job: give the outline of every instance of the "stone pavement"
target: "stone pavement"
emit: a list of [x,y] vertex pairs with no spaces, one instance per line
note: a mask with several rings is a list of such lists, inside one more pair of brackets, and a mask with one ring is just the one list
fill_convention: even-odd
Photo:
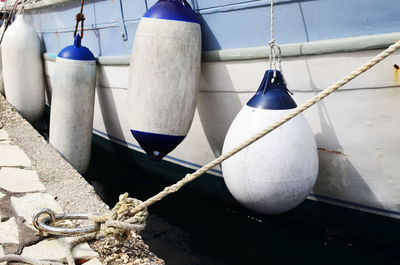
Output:
[[[65,246],[68,239],[64,238],[49,238],[41,240],[37,231],[32,227],[32,216],[35,211],[41,208],[48,208],[58,213],[64,212],[62,208],[56,200],[47,192],[45,187],[40,181],[36,172],[32,166],[31,161],[24,152],[16,145],[11,144],[7,132],[4,130],[0,129],[0,222],[0,253],[9,254],[20,254],[41,260],[49,260],[61,262],[65,260]],[[99,254],[90,248],[89,244],[85,243],[76,247],[73,252],[74,258],[91,262],[87,264],[101,264],[98,258]]]
[[[58,213],[90,213],[103,215],[109,213],[109,207],[102,202],[93,189],[79,173],[67,162],[60,155],[26,120],[22,118],[14,108],[0,94],[0,256],[7,254],[20,254],[33,257],[42,260],[52,260],[65,262],[64,257],[65,245],[69,238],[53,237],[41,239],[37,231],[33,228],[31,219],[34,212],[41,208],[49,208]],[[77,264],[105,264],[152,265],[164,265],[164,261],[152,253],[139,235],[135,235],[132,239],[121,243],[112,238],[98,238],[91,242],[82,244],[75,248],[73,252]],[[19,264],[13,262],[8,264]]]

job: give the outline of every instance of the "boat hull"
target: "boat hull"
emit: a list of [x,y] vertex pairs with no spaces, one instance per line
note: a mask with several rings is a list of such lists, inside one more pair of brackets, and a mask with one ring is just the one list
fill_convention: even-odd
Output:
[[[396,178],[399,171],[400,143],[397,136],[400,126],[399,118],[397,114],[400,110],[400,91],[396,69],[392,66],[400,60],[400,54],[395,54],[304,113],[314,133],[319,151],[320,171],[315,187],[308,198],[357,209],[399,218],[400,214],[400,181]],[[198,104],[192,126],[185,140],[171,153],[163,159],[183,168],[182,174],[175,179],[182,178],[189,169],[196,169],[220,155],[225,135],[234,117],[254,93],[267,65],[266,60],[243,60],[241,61],[207,62],[202,63],[202,74]],[[129,65],[99,65],[98,69],[94,121],[94,134],[138,152],[144,152],[129,132],[128,117],[127,99],[127,78],[129,69]],[[286,58],[283,67],[288,87],[294,94],[294,98],[299,105],[382,50],[370,50],[366,51]],[[218,165],[209,171],[208,178],[222,178],[222,172]],[[46,70],[51,85],[54,62],[46,60]],[[205,188],[202,192],[207,193],[211,188]],[[151,163],[150,168],[158,166]]]
[[[319,151],[319,175],[314,188],[308,198],[394,217],[400,217],[400,162],[399,118],[400,106],[399,69],[400,54],[397,52],[308,110],[304,114],[313,131]],[[194,119],[188,134],[184,141],[164,159],[182,169],[176,172],[176,179],[182,178],[187,172],[198,168],[220,155],[225,136],[233,119],[255,92],[268,65],[268,17],[269,1],[228,0],[224,1],[193,1],[193,8],[199,16],[203,35],[203,58],[200,87]],[[298,105],[332,84],[377,54],[400,37],[397,20],[400,7],[397,1],[347,0],[329,1],[296,1],[278,0],[276,7],[277,18],[275,25],[276,41],[282,45],[283,73]],[[141,17],[155,1],[121,1],[92,1],[85,5],[86,29],[83,44],[89,47],[98,59],[94,123],[94,134],[135,152],[143,152],[129,130],[129,116],[136,114],[129,112],[127,100],[129,61],[135,33]],[[75,24],[73,17],[79,9],[79,2],[67,0],[49,1],[45,0],[26,5],[25,14],[30,16],[46,47],[46,53],[54,54],[69,43]],[[221,168],[217,166],[198,180],[208,183],[211,178],[223,183]],[[46,55],[46,72],[48,79],[50,97],[54,68],[53,58]],[[149,172],[162,168],[163,163],[157,164],[140,162],[137,167],[146,167]],[[206,194],[213,189],[211,182],[200,189]],[[230,196],[226,189],[218,196]]]

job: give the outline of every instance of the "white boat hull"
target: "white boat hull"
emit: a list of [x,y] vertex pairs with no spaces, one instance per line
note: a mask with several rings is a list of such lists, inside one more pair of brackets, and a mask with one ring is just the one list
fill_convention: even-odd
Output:
[[[400,218],[400,134],[400,92],[398,72],[393,66],[400,61],[400,53],[396,53],[308,110],[304,114],[314,133],[319,151],[320,169],[316,184],[309,198],[394,217]],[[268,65],[267,60],[252,60],[213,62],[203,62],[199,97],[196,111],[192,126],[185,140],[164,159],[182,166],[195,169],[212,160],[221,153],[224,137],[234,117],[256,90]],[[129,65],[100,65],[98,68],[94,123],[94,133],[128,147],[137,151],[143,152],[131,134],[127,117],[134,114],[128,112],[127,95]],[[370,50],[366,51],[309,56],[287,57],[283,63],[283,73],[298,105],[300,105],[321,90],[332,84],[382,50]],[[54,69],[54,62],[47,60],[46,71],[51,85]],[[223,177],[219,166],[208,172],[218,177]]]

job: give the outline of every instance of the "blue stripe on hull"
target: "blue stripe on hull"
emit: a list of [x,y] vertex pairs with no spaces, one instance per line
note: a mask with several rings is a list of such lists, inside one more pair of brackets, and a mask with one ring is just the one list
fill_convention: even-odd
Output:
[[166,155],[174,149],[182,142],[185,136],[179,136],[151,133],[134,130],[130,130],[132,134],[149,157],[150,159],[158,161],[162,159]]
[[[279,0],[276,9],[275,38],[279,44],[323,40],[385,33],[398,32],[398,14],[400,10],[399,1],[391,0],[351,0],[290,1]],[[223,1],[207,0],[193,1],[195,10],[199,15],[203,33],[203,50],[214,50],[262,46],[267,45],[269,38],[268,13],[269,1],[259,0],[229,0]],[[131,54],[134,36],[141,17],[146,11],[146,2],[149,7],[156,1],[136,0],[122,0],[123,21],[126,28],[128,37],[127,41],[122,40],[118,15],[119,1],[97,1],[88,1],[85,7],[86,18],[85,23],[85,36],[83,45],[89,47],[95,56],[102,56],[125,55]],[[63,5],[34,10],[26,10],[25,14],[31,17],[33,23],[41,34],[47,53],[57,53],[64,47],[70,44],[75,22],[74,18],[79,6],[78,1],[72,1]]]

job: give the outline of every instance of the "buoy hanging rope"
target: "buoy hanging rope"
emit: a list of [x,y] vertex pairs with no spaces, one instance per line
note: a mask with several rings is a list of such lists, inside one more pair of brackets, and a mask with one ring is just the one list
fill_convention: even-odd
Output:
[[21,2],[21,8],[18,10],[17,14],[24,14],[25,9],[25,5],[28,0],[21,0],[20,4]]
[[[9,21],[11,21],[11,20],[15,14],[16,10],[18,4],[20,4],[20,1],[15,1],[13,6],[8,16],[3,22],[4,23],[6,23],[4,29],[0,38],[0,44],[1,44],[5,33],[9,25]],[[5,0],[5,4],[6,6],[6,2]]]
[[[277,63],[279,67],[279,69],[282,74],[283,75],[281,63],[281,49],[279,45],[277,45],[274,36],[274,4],[273,0],[271,0],[270,9],[270,40],[268,44],[269,44],[270,49],[269,60],[270,70],[274,70],[274,78],[277,78],[276,77]],[[274,80],[271,81],[274,82]]]
[[82,39],[84,35],[84,23],[85,17],[83,13],[84,1],[85,0],[81,0],[81,3],[80,12],[76,14],[76,23],[74,33],[74,38],[76,37],[78,29],[79,23],[80,21],[81,23],[81,33],[80,35]]

